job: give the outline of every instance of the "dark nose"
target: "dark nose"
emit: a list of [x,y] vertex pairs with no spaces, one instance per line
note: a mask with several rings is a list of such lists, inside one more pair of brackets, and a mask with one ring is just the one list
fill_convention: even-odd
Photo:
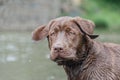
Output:
[[54,47],[54,51],[57,52],[63,52],[63,47],[57,46],[59,47]]

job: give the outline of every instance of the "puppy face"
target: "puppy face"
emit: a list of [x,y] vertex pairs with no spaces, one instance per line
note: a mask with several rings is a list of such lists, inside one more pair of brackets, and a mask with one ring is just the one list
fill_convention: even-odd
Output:
[[69,21],[60,20],[62,21],[57,21],[53,23],[50,29],[49,33],[48,37],[49,36],[48,40],[49,38],[50,51],[51,49],[50,58],[54,61],[55,61],[59,63],[65,60],[73,60],[77,59],[77,58],[76,54],[78,46],[82,43],[82,34],[81,36],[80,31],[76,24],[72,21],[67,20]]
[[51,60],[52,60],[60,64],[62,64],[66,61],[75,61],[80,58],[77,54],[78,48],[80,49],[82,46],[83,41],[83,37],[84,35],[88,35],[90,38],[94,38],[94,35],[92,35],[94,27],[93,21],[92,23],[90,20],[83,19],[79,17],[71,18],[73,17],[62,17],[52,20],[46,25],[41,26],[35,29],[32,34],[33,34],[32,38],[37,41],[42,39],[46,37],[48,37],[49,47],[51,51],[50,56]]

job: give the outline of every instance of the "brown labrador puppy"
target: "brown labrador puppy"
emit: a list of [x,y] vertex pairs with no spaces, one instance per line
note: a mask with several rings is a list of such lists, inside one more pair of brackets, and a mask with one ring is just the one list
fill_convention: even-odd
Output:
[[89,20],[84,19],[79,17],[73,17],[75,18],[69,17],[61,17],[50,21],[48,25],[44,25],[39,27],[33,31],[33,37],[32,35],[33,40],[37,41],[42,39],[46,37],[48,38],[49,46],[49,47],[51,51],[50,56],[51,60],[52,60],[59,64],[57,65],[62,65],[66,72],[68,76],[68,80],[120,80],[120,45],[115,44],[111,43],[104,43],[96,42],[94,39],[99,36],[97,35],[93,35],[94,26],[95,26],[93,22]]

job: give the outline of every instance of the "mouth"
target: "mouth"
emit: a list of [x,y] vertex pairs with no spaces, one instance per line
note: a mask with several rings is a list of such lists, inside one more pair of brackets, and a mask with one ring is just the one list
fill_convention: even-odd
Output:
[[68,60],[64,59],[58,59],[53,62],[55,62],[60,66],[65,65],[69,67],[72,67],[77,65],[81,65],[81,61]]
[[69,56],[67,52],[66,54],[68,55],[66,55],[62,53],[53,53],[50,55],[50,59],[55,62],[59,65],[65,65],[72,62],[70,61],[73,61],[77,58],[75,56],[70,54]]
[[67,63],[65,62],[69,61],[63,58],[57,58],[53,61],[55,62],[59,65],[63,65]]
[[55,61],[58,65],[63,65],[64,61],[62,60],[59,60]]

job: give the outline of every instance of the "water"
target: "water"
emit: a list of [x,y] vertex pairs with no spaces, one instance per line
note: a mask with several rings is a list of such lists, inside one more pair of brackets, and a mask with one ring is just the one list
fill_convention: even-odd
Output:
[[29,32],[0,32],[0,80],[65,80],[66,78],[66,76],[62,68],[57,66],[56,64],[51,61],[50,62],[49,55],[49,50],[47,46],[47,40],[39,42],[36,42],[32,41],[31,37],[31,33]]

